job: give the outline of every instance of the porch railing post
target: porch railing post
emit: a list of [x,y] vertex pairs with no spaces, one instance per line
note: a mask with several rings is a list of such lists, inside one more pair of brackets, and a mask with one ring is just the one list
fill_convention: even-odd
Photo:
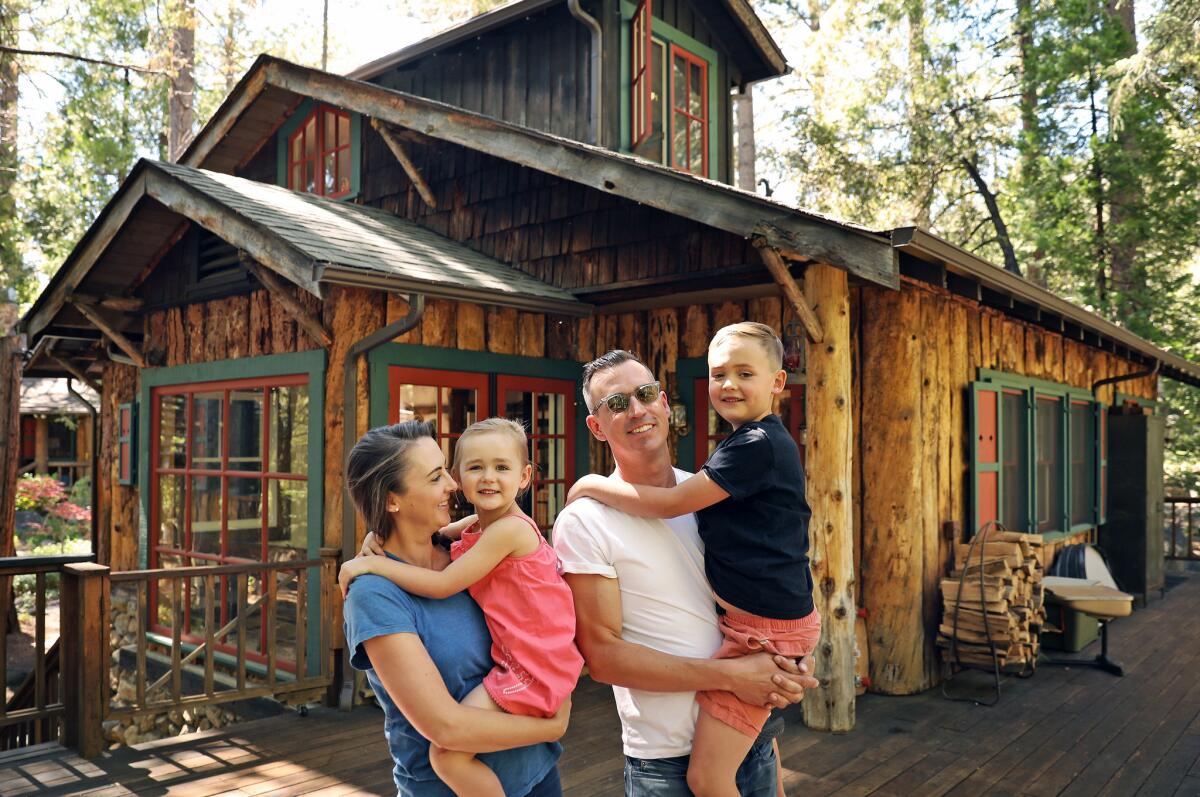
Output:
[[62,574],[61,590],[63,699],[65,710],[65,743],[86,758],[97,756],[103,749],[102,723],[107,661],[105,636],[109,625],[104,608],[107,604],[109,567],[90,563],[66,564]]

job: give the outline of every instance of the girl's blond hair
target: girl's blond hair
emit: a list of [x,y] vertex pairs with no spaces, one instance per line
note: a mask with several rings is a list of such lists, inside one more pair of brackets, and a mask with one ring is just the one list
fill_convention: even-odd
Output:
[[529,464],[528,440],[524,426],[520,423],[510,419],[499,417],[492,417],[473,423],[464,430],[456,442],[451,470],[458,475],[461,462],[462,443],[471,437],[486,433],[500,433],[510,436],[513,441],[517,443],[520,454],[522,467]]

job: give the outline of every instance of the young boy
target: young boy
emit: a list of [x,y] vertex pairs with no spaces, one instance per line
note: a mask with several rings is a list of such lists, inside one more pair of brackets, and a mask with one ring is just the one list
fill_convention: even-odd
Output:
[[[819,642],[820,618],[813,604],[807,528],[811,513],[805,498],[804,476],[798,448],[772,408],[774,397],[783,391],[787,373],[781,369],[783,346],[769,326],[745,321],[721,328],[711,341],[708,354],[710,402],[734,430],[718,446],[700,472],[672,488],[630,485],[596,475],[585,476],[572,488],[569,499],[589,497],[635,516],[670,517],[695,512],[705,549],[706,574],[722,614],[720,624],[726,640],[715,657],[728,658],[765,650],[795,658],[811,654]],[[688,770],[688,787],[699,797],[737,795],[735,773],[769,715],[769,708],[744,704],[729,692],[702,692],[696,697],[701,709]]]

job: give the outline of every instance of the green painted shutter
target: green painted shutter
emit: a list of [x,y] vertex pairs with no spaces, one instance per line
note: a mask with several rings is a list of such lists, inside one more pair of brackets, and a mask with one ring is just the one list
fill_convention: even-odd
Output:
[[136,486],[137,482],[136,464],[138,458],[136,446],[137,434],[137,402],[121,403],[118,407],[118,484],[125,486]]
[[972,484],[971,499],[972,537],[985,524],[999,519],[1001,456],[999,435],[1000,387],[989,383],[976,382],[971,385],[970,415],[971,419],[971,474]]

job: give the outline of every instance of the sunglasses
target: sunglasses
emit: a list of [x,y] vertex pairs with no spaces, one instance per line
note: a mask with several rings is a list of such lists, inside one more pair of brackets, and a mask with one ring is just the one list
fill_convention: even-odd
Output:
[[622,413],[629,408],[631,396],[636,398],[643,406],[649,405],[657,399],[661,391],[660,382],[656,381],[638,386],[630,393],[614,393],[599,400],[597,408],[602,404],[607,406],[614,415]]

